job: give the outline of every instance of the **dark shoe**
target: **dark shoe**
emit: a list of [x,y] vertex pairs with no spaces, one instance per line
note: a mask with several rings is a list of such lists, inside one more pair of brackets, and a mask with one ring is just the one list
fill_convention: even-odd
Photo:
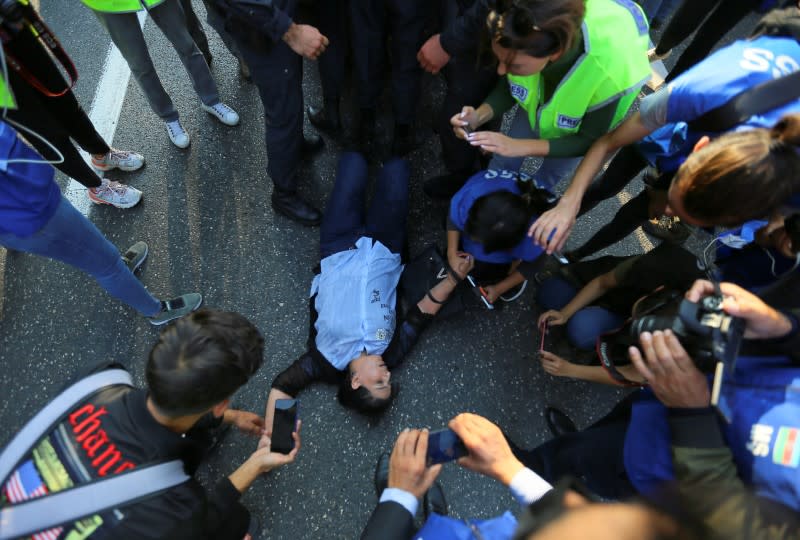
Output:
[[279,214],[303,225],[310,226],[316,226],[320,224],[322,217],[321,212],[306,202],[294,193],[283,193],[274,191],[271,200],[273,210]]
[[122,256],[123,261],[132,273],[136,272],[144,262],[148,254],[148,245],[142,241],[138,241],[125,252]]
[[250,69],[248,65],[242,57],[237,57],[240,75],[248,82],[252,82],[251,74]]
[[674,244],[681,244],[687,240],[691,233],[691,229],[677,218],[667,216],[663,216],[657,220],[652,220],[645,222],[642,226],[643,230],[648,234],[655,237]]
[[423,183],[423,191],[429,198],[440,200],[449,200],[465,183],[468,177],[462,173],[452,173],[434,177],[427,180]]
[[390,455],[388,452],[384,452],[379,456],[374,473],[374,484],[377,497],[380,498],[384,490],[388,485]]
[[324,140],[317,134],[315,133],[310,135],[305,135],[301,147],[301,153],[305,155],[311,155],[316,153],[321,150],[324,146]]
[[327,104],[323,107],[307,106],[307,115],[310,122],[313,126],[322,131],[334,134],[338,134],[341,130],[341,125],[338,112],[333,104]]
[[577,432],[577,429],[573,421],[563,412],[553,407],[548,406],[545,410],[545,419],[549,429],[554,437],[556,437],[570,433]]
[[439,482],[435,482],[425,494],[423,498],[423,509],[425,521],[433,513],[443,516],[448,515],[448,507],[443,490]]
[[538,285],[540,285],[546,281],[555,277],[559,274],[555,271],[551,270],[546,270],[544,271],[536,272],[534,275],[534,282]]
[[413,151],[415,147],[415,141],[412,126],[408,124],[397,124],[395,127],[392,148],[392,156],[403,157]]
[[179,297],[164,301],[161,301],[161,311],[154,316],[147,319],[152,325],[157,326],[166,324],[173,320],[180,318],[189,314],[199,308],[202,302],[202,295],[199,293],[188,293]]

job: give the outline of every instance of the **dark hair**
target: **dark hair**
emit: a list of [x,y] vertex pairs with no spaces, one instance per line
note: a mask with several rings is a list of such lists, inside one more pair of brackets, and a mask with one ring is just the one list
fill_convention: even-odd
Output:
[[673,183],[680,186],[684,208],[690,216],[714,225],[733,226],[768,214],[787,201],[793,193],[800,191],[800,155],[797,150],[800,143],[800,114],[785,115],[772,129],[761,128],[725,134],[711,142],[705,147],[691,154],[677,172]]
[[202,309],[178,320],[164,329],[150,353],[146,368],[146,377],[151,399],[161,412],[174,417],[202,412],[228,398],[252,376],[262,364],[264,340],[258,329],[241,314],[210,309]]
[[585,0],[497,0],[487,19],[489,41],[496,43],[502,47],[540,58],[570,49],[574,44],[585,14]]
[[503,190],[490,193],[476,199],[469,210],[464,228],[465,235],[480,243],[486,253],[512,249],[524,239],[531,219],[535,215],[539,214],[552,207],[550,200],[550,194],[546,191],[535,187],[531,188],[532,182],[518,182],[523,194],[517,194]]
[[390,382],[391,392],[389,397],[384,399],[375,397],[366,387],[360,386],[357,388],[352,388],[352,372],[349,366],[348,366],[340,384],[337,395],[339,402],[344,406],[354,409],[363,414],[372,415],[376,415],[381,413],[387,409],[392,403],[400,388],[399,384],[393,381]]

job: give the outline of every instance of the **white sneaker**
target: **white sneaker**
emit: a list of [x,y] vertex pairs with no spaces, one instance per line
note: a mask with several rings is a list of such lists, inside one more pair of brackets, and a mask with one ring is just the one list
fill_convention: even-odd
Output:
[[208,106],[204,104],[201,104],[202,108],[207,112],[217,118],[220,122],[229,126],[234,126],[238,124],[240,119],[237,113],[228,106],[221,102],[212,106]]
[[181,125],[179,119],[171,122],[166,122],[166,126],[169,138],[176,147],[183,148],[189,147],[190,139],[188,134]]
[[92,164],[97,170],[106,171],[118,168],[123,171],[136,171],[144,165],[144,157],[138,153],[130,151],[125,151],[111,148],[110,152],[104,155],[101,160],[92,155]]
[[102,185],[96,188],[89,188],[86,193],[89,199],[96,204],[106,204],[125,209],[130,208],[138,204],[142,197],[142,192],[132,187],[113,181],[103,178]]

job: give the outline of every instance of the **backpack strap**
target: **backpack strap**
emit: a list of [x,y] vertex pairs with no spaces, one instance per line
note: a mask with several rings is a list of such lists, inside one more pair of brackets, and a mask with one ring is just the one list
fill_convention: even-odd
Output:
[[38,441],[45,434],[73,407],[103,387],[122,384],[132,386],[132,380],[130,374],[122,369],[110,369],[93,374],[78,381],[63,391],[35,415],[18,433],[4,449],[0,455],[0,485],[4,484],[23,458]]
[[10,540],[21,536],[25,536],[129,503],[173,487],[190,479],[184,470],[182,461],[174,460],[133,470],[27,501],[0,510],[0,540]]
[[756,85],[737,95],[722,105],[710,110],[688,123],[689,128],[694,131],[721,132],[726,131],[744,122],[754,115],[765,113],[798,98],[798,88],[800,88],[800,71],[796,71],[790,74]]

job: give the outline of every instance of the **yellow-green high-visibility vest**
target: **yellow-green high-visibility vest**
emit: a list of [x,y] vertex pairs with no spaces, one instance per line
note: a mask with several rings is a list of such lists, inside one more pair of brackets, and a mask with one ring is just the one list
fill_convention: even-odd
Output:
[[651,70],[647,55],[649,37],[647,21],[640,7],[631,0],[587,0],[585,16],[581,29],[583,36],[583,51],[567,74],[558,85],[550,100],[546,103],[542,103],[544,89],[541,74],[523,76],[507,75],[511,94],[528,114],[531,127],[538,130],[540,139],[551,139],[577,132],[586,113],[600,108],[622,96],[613,119],[612,127],[616,126],[625,116],[643,84],[649,79]]
[[111,13],[127,13],[140,11],[145,8],[149,9],[154,7],[163,2],[165,0],[81,0],[86,6],[96,11]]
[[5,81],[1,75],[0,78],[0,108],[6,109],[8,108],[12,109],[16,109],[16,104],[12,93],[6,80]]

